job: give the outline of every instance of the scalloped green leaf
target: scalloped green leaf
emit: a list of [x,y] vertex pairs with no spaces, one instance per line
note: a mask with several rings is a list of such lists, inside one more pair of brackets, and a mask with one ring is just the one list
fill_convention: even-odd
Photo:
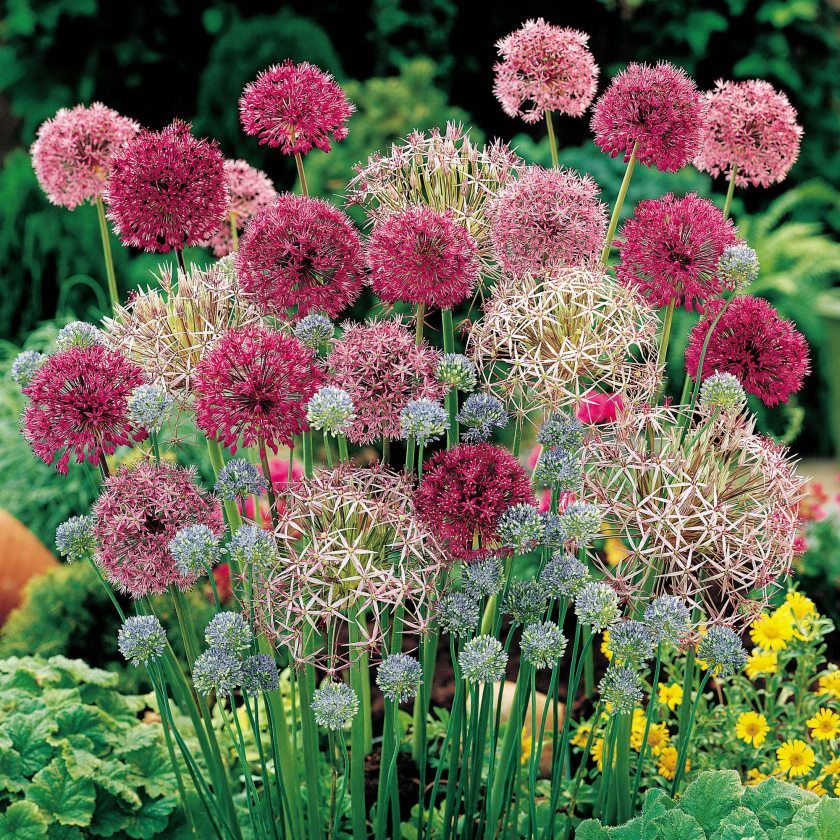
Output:
[[9,715],[3,722],[4,731],[11,741],[14,749],[20,756],[21,762],[21,773],[26,777],[30,777],[43,767],[48,764],[54,752],[54,748],[48,741],[49,736],[56,730],[57,726],[43,711],[40,715],[27,715],[16,713]]
[[690,815],[676,809],[671,809],[650,821],[645,827],[642,836],[642,840],[707,840],[706,835],[699,823]]
[[707,835],[711,835],[717,830],[722,820],[740,804],[743,793],[740,777],[736,770],[719,770],[700,773],[688,786],[679,801],[679,809],[694,818]]
[[589,819],[580,823],[575,832],[575,836],[576,840],[610,840],[610,834],[596,819]]
[[799,809],[794,816],[789,826],[785,828],[781,836],[783,840],[838,840],[840,836],[840,800],[826,796],[817,802],[809,804]]
[[164,831],[167,826],[170,816],[177,804],[177,798],[169,796],[146,801],[138,810],[129,814],[129,820],[124,830],[128,836],[137,840],[149,840]]
[[36,840],[47,835],[47,820],[34,803],[25,800],[21,800],[13,803],[6,808],[5,812],[0,813],[0,837],[13,838],[17,840]]
[[95,786],[91,780],[84,778],[74,779],[69,772],[64,759],[56,758],[36,774],[27,792],[27,797],[55,821],[62,825],[77,826],[85,826],[89,824],[95,805]]
[[805,800],[817,801],[816,795],[774,778],[770,778],[754,786],[747,786],[744,790],[741,804],[755,814],[762,828],[770,835],[775,828],[786,826],[791,822],[793,815],[801,806]]
[[739,806],[724,818],[721,822],[718,831],[711,836],[711,840],[768,840],[768,835],[762,828],[756,816],[746,808]]

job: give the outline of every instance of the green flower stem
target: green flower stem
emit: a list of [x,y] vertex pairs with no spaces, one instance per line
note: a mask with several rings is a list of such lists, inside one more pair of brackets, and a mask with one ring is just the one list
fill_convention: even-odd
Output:
[[[468,836],[471,836],[471,830],[475,819],[480,793],[488,726],[493,698],[493,684],[484,684],[480,694],[480,701],[477,705],[478,716],[476,721],[474,758],[471,776],[469,780],[469,792],[466,809],[468,830]],[[480,693],[476,691],[477,701]]]
[[340,460],[344,463],[348,463],[350,459],[349,458],[347,440],[346,435],[342,434],[337,436],[337,440]]
[[415,320],[416,318],[415,333],[415,341],[417,345],[421,344],[423,340],[425,316],[426,312],[426,304],[422,302],[417,304]]
[[550,150],[551,155],[552,167],[556,169],[559,167],[559,158],[557,145],[557,141],[553,124],[552,112],[549,110],[545,110],[545,117]]
[[[455,737],[450,747],[443,824],[444,840],[448,840],[452,833],[452,822],[457,819],[456,810],[456,804],[460,780],[459,770],[461,766],[462,740],[466,746],[465,736],[466,732],[465,723],[466,697],[465,684],[458,663],[457,655],[452,657],[456,685],[455,694],[453,701],[452,716],[447,727],[451,726]],[[430,807],[434,809],[434,797]],[[429,835],[431,837],[431,815]],[[450,650],[452,654],[452,644]]]
[[158,432],[150,432],[150,436],[152,447],[153,455],[155,460],[157,464],[160,464],[161,460],[160,448],[159,443],[159,436]]
[[[258,448],[263,477],[267,485],[267,493],[269,505],[269,510],[273,527],[276,529],[278,524],[277,501],[272,480],[270,466],[264,441],[260,440],[258,444]],[[306,450],[306,444],[304,440],[304,454]]]
[[669,302],[665,310],[658,352],[657,363],[657,368],[662,370],[666,366],[667,358],[667,350],[669,345],[673,321],[675,306],[675,300],[673,297]]
[[[445,402],[448,416],[449,426],[447,430],[447,449],[457,445],[460,437],[459,424],[457,419],[458,411],[458,393],[457,388],[451,387],[445,397]],[[446,309],[441,312],[444,353],[454,353],[455,349],[452,310]]]
[[[385,727],[390,726],[391,736],[391,747],[384,779],[384,786],[380,787],[377,802],[377,815],[375,831],[376,840],[384,840],[386,835],[388,811],[388,802],[398,801],[398,791],[395,774],[397,759],[400,751],[399,742],[398,704],[391,701],[385,701]],[[384,762],[384,751],[383,753],[383,766]]]
[[386,436],[382,436],[382,464],[387,466],[390,456],[390,439]]
[[[207,438],[207,445],[210,462],[216,477],[224,466],[224,459],[221,447],[217,440]],[[242,524],[242,518],[236,503],[231,500],[225,500],[223,504],[224,513],[231,533],[235,532]],[[229,561],[232,581],[239,577],[240,571],[238,564],[234,558],[230,556]]]
[[101,195],[98,194],[95,202],[96,206],[104,257],[108,291],[113,310],[116,310],[119,304],[119,295],[117,285],[110,238],[110,232],[105,212],[103,200]]
[[302,196],[308,196],[309,194],[308,185],[304,169],[303,160],[300,153],[295,153],[294,157]]
[[258,752],[263,791],[263,801],[267,810],[269,823],[272,827],[272,833],[278,838],[278,823],[282,818],[282,804],[285,804],[283,791],[279,783],[279,775],[275,772],[275,780],[278,798],[281,802],[281,811],[279,819],[275,814],[273,800],[271,779],[268,768],[265,751],[263,746],[259,718],[259,700],[258,695],[253,698],[254,706],[252,711],[250,695],[243,690],[242,694],[244,707],[248,716],[249,724]]
[[497,635],[501,620],[501,608],[510,586],[511,580],[511,574],[514,558],[514,554],[508,554],[506,558],[503,575],[504,579],[503,589],[500,598],[499,594],[494,594],[489,597],[485,606],[480,626],[480,634],[484,635],[488,634]]
[[627,821],[630,817],[631,790],[630,785],[630,743],[632,724],[632,713],[625,712],[617,715],[614,719],[616,730],[613,759],[614,765],[613,771],[614,779],[607,792],[610,804],[609,813],[614,813],[615,824],[619,825]]
[[122,622],[126,622],[126,616],[116,597],[115,593],[110,585],[105,579],[98,565],[92,556],[88,554],[88,559],[90,564],[102,586],[106,592]]
[[[352,721],[351,728],[350,775],[350,793],[353,806],[351,810],[352,832],[354,840],[367,840],[367,831],[365,797],[365,766],[366,744],[365,719],[370,716],[365,710],[365,700],[364,683],[370,680],[361,658],[351,661],[349,673],[350,685],[362,701],[362,708]],[[349,642],[351,646],[360,640],[361,635],[357,623],[352,620],[349,624]]]
[[329,435],[325,429],[323,432],[323,441],[325,457],[327,465],[330,469],[334,466],[331,448],[329,442]]
[[536,781],[538,761],[537,743],[538,739],[537,732],[536,696],[536,669],[531,669],[530,687],[531,735],[531,743],[529,759],[529,812],[528,835],[529,840],[536,836],[537,828],[536,795]]
[[609,257],[623,205],[636,163],[636,157],[638,140],[634,145],[626,168],[607,231],[605,245],[601,255],[601,262],[605,267]]
[[424,452],[425,446],[421,441],[418,448],[418,458],[417,462],[418,468],[418,481],[422,481],[423,475],[423,470]]
[[303,447],[304,469],[304,474],[307,479],[312,478],[314,474],[314,459],[312,433],[308,431],[302,433]]
[[657,704],[657,689],[661,668],[662,656],[662,646],[661,642],[657,645],[654,669],[651,686],[651,692],[646,715],[645,725],[634,781],[630,810],[631,814],[635,812],[640,786],[643,767],[646,756],[648,736],[656,714]]
[[521,415],[517,415],[514,425],[514,435],[511,449],[512,453],[515,458],[519,457],[520,448],[522,436],[523,418]]
[[733,164],[730,173],[728,187],[723,212],[724,218],[729,218],[734,192],[738,166]]
[[210,585],[215,608],[217,612],[222,610],[221,603],[212,569],[209,562],[204,562],[204,569],[207,574]]
[[319,761],[320,757],[316,724],[311,706],[315,688],[315,672],[312,665],[303,665],[297,683],[300,701],[301,738],[305,781],[307,792],[306,812],[307,824],[306,840],[322,840],[324,835],[320,811],[319,792]]
[[[604,824],[615,825],[614,802],[610,796],[612,778],[615,756],[615,747],[617,732],[617,721],[616,717],[611,717],[608,723],[608,728],[603,747],[602,760],[603,769],[595,813]],[[609,810],[613,805],[613,813]]]
[[343,760],[342,785],[338,797],[335,814],[335,819],[332,825],[330,837],[338,837],[340,832],[338,832],[342,816],[347,787],[349,761],[346,743],[345,739],[342,734],[337,740],[341,748]]
[[604,703],[599,700],[594,712],[592,720],[592,726],[588,735],[586,744],[583,750],[580,763],[577,769],[574,779],[573,786],[571,791],[567,817],[564,828],[564,840],[567,840],[572,827],[572,820],[576,806],[577,798],[584,775],[586,771],[586,765],[589,758],[594,740],[598,722],[600,719]]
[[406,448],[405,457],[405,472],[410,475],[414,471],[416,445],[414,435],[407,435],[405,450]]
[[594,653],[590,646],[583,656],[584,674],[584,697],[588,699],[594,696]]
[[[679,735],[679,742],[675,772],[670,791],[670,797],[675,797],[685,771],[685,763],[687,756],[691,733],[698,708],[710,676],[710,671],[706,671],[701,680],[687,718],[685,728],[682,724],[682,708]],[[684,693],[683,703],[687,708],[689,695]]]

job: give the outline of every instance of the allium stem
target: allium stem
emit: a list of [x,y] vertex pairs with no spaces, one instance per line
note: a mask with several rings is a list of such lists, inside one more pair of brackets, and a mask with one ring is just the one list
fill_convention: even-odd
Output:
[[621,713],[614,719],[616,730],[613,759],[613,767],[614,779],[607,789],[608,803],[608,814],[614,814],[615,824],[619,825],[629,820],[631,795],[630,786],[630,741],[632,725],[632,713]]
[[661,658],[662,646],[660,642],[657,646],[654,670],[651,685],[651,694],[649,699],[642,741],[635,775],[630,808],[630,814],[634,813],[638,797],[643,767],[647,751],[647,741],[656,711],[657,705],[657,689],[661,668]]
[[559,167],[559,160],[556,136],[553,124],[552,111],[546,109],[545,115],[549,144],[551,155],[552,165],[555,169]]
[[738,166],[733,164],[730,173],[728,187],[723,212],[724,218],[728,218],[730,214],[731,206],[734,194]]
[[415,342],[418,346],[422,343],[423,339],[425,320],[426,304],[422,302],[417,304],[416,313],[415,336]]
[[313,712],[311,707],[315,685],[315,671],[312,665],[304,665],[297,681],[300,700],[301,735],[305,780],[308,791],[313,792],[307,798],[307,837],[313,840],[323,840],[323,827],[320,814],[319,779],[320,752],[318,746],[318,736]]
[[187,273],[187,269],[183,249],[181,248],[176,248],[174,249],[178,267],[186,276]]
[[312,478],[314,471],[314,461],[312,432],[306,431],[302,433],[304,465],[304,473],[306,478]]
[[405,457],[405,471],[407,475],[414,471],[416,443],[413,435],[408,435],[405,446],[406,450]]
[[[270,467],[264,442],[260,441],[258,446],[263,475],[268,486],[267,493],[272,524],[276,529],[278,523],[277,516],[277,502],[271,475]],[[307,449],[304,443],[304,451]]]
[[[224,466],[224,459],[220,445],[215,439],[207,438],[207,445],[209,457],[212,466],[216,477]],[[231,500],[226,500],[223,505],[225,514],[231,533],[235,532],[242,524],[242,518],[238,508],[235,502]],[[230,558],[231,566],[231,572],[238,574],[239,572],[238,566],[232,558]]]
[[[458,389],[452,386],[445,396],[445,401],[449,423],[447,431],[447,448],[451,448],[458,443],[460,436],[458,418]],[[452,313],[451,309],[444,309],[441,313],[444,353],[455,353],[454,330]]]
[[302,195],[307,196],[309,195],[307,180],[306,178],[302,156],[298,151],[294,154],[296,166]]
[[666,365],[667,359],[667,353],[672,327],[675,304],[675,300],[671,299],[665,310],[661,333],[657,361],[657,367],[662,368]]
[[634,145],[630,156],[611,217],[607,232],[605,244],[601,257],[601,261],[602,265],[606,266],[614,239],[623,205],[636,163],[636,156],[638,145],[638,140]]
[[[369,675],[360,657],[358,657],[350,662],[349,678],[351,686],[361,700],[362,706],[359,713],[354,716],[351,725],[350,779],[351,800],[353,804],[351,812],[353,840],[367,840],[365,793],[365,721],[370,711],[363,706],[365,701],[364,682],[369,680]],[[360,640],[360,632],[356,621],[350,621],[348,627],[348,641],[351,646]]]
[[[684,727],[681,713],[680,730],[680,736],[675,773],[670,792],[672,799],[678,790],[684,774],[685,765],[691,733],[698,708],[711,672],[707,671],[702,677]],[[690,695],[685,693],[683,702],[687,708]]]
[[344,463],[349,463],[349,456],[346,436],[342,434],[337,436],[337,440],[340,460]]
[[232,251],[234,252],[238,251],[239,244],[239,240],[237,226],[237,217],[235,211],[231,210],[229,216],[229,222],[231,230],[232,246]]
[[120,302],[115,273],[110,237],[110,232],[101,195],[97,195],[95,202],[96,206],[104,257],[106,271],[107,285],[112,307],[115,311]]
[[[530,679],[530,688],[529,697],[531,717],[531,741],[529,759],[529,811],[528,838],[536,836],[537,824],[536,801],[536,781],[538,761],[537,742],[538,742],[537,731],[536,696],[536,669],[532,669]],[[550,114],[546,112],[547,117],[550,125]]]
[[329,436],[325,428],[323,432],[323,441],[325,457],[328,467],[331,468],[333,467],[333,460],[331,448],[329,441]]

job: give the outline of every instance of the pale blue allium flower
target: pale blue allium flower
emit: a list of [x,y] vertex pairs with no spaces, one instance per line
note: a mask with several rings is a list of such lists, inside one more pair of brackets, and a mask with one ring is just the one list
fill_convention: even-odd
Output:
[[385,698],[391,701],[405,702],[417,695],[423,682],[423,673],[419,660],[409,655],[401,653],[396,653],[385,658],[377,669],[376,683]]
[[599,632],[609,627],[618,620],[620,614],[617,594],[613,588],[602,582],[588,582],[578,592],[575,598],[575,612],[580,622],[590,627],[593,632]]
[[500,641],[491,635],[482,635],[468,641],[464,646],[458,659],[458,664],[466,682],[489,683],[499,682],[504,677],[508,656]]
[[96,551],[96,540],[94,531],[95,519],[93,515],[86,515],[74,516],[59,525],[56,531],[55,542],[58,552],[71,563],[80,560],[86,559]]
[[757,279],[761,267],[755,250],[744,243],[727,247],[721,255],[717,263],[716,274],[724,289],[730,291],[741,291]]
[[260,653],[247,657],[242,664],[242,677],[241,684],[244,691],[254,694],[261,692],[279,689],[279,676],[276,664],[272,656]]
[[240,566],[245,567],[249,565],[268,565],[277,560],[277,548],[271,534],[256,524],[244,524],[234,533],[229,542],[226,549],[228,553]]
[[438,623],[443,630],[454,636],[469,634],[474,631],[478,623],[480,615],[479,601],[464,592],[455,591],[443,594],[437,603],[436,614]]
[[724,372],[718,372],[703,380],[700,390],[700,406],[711,409],[718,409],[727,413],[737,413],[746,405],[746,393],[740,381],[734,375]]
[[207,695],[214,691],[221,695],[228,694],[237,688],[241,684],[243,676],[243,666],[239,657],[227,650],[220,648],[210,648],[199,656],[195,661],[193,667],[193,682],[196,689],[199,693]]
[[315,716],[316,723],[333,731],[342,729],[349,725],[359,709],[359,700],[357,695],[349,686],[342,682],[325,682],[315,691],[311,707]]
[[713,673],[720,676],[727,676],[743,668],[747,661],[747,654],[740,638],[734,631],[727,627],[721,626],[711,626],[700,640],[697,646],[697,657],[705,662],[707,667]]
[[168,418],[174,403],[174,398],[162,386],[154,384],[143,384],[134,389],[127,401],[128,414],[133,424],[150,432],[159,432]]
[[205,640],[210,647],[220,649],[236,655],[240,655],[249,649],[253,640],[253,634],[250,627],[245,619],[239,612],[218,612],[210,621],[205,628]]
[[647,624],[636,620],[628,619],[612,625],[609,631],[609,648],[613,655],[613,663],[637,667],[641,667],[653,654],[656,642],[653,634]]
[[580,485],[583,475],[583,467],[579,456],[572,452],[561,449],[546,449],[541,452],[534,469],[534,480],[546,487],[564,491],[574,490]]
[[547,562],[539,577],[540,583],[549,597],[554,598],[575,598],[579,592],[590,580],[590,574],[585,564],[569,553],[564,551],[557,551]]
[[514,625],[524,625],[537,622],[543,618],[547,605],[547,595],[545,589],[538,581],[533,579],[525,580],[516,579],[511,582],[503,603],[503,611],[510,615]]
[[131,616],[125,620],[118,633],[118,647],[124,658],[135,666],[146,665],[159,659],[163,654],[166,648],[166,633],[158,619],[151,615]]
[[73,348],[83,348],[104,344],[104,335],[100,329],[91,324],[80,321],[74,321],[61,328],[56,337],[55,344],[57,350],[62,351]]
[[20,388],[24,388],[28,386],[42,365],[46,362],[48,357],[38,351],[32,350],[25,350],[19,354],[14,360],[11,366],[10,373],[12,379],[17,383]]
[[311,349],[315,351],[331,343],[334,337],[334,325],[329,319],[322,315],[316,314],[311,314],[304,317],[295,325],[294,332],[296,338]]
[[574,541],[579,546],[585,546],[600,532],[602,518],[602,513],[597,505],[584,502],[573,502],[567,506],[560,516],[561,523],[565,529],[569,539]]
[[247,460],[240,458],[234,458],[227,462],[219,471],[214,490],[221,499],[232,501],[253,495],[260,496],[268,489],[268,483],[256,466]]
[[492,556],[465,564],[462,569],[461,576],[463,589],[466,594],[477,601],[485,597],[489,597],[500,593],[504,585],[503,567],[499,557]]
[[504,428],[507,424],[509,418],[502,402],[492,395],[477,393],[469,396],[465,401],[457,418],[462,427],[461,438],[465,443],[477,443],[489,441],[494,428]]
[[499,517],[497,528],[501,544],[505,547],[512,548],[517,554],[526,553],[536,547],[542,538],[543,528],[543,521],[536,506],[525,503],[521,503],[512,506],[505,510]]
[[169,551],[180,574],[187,576],[199,575],[210,570],[218,562],[220,554],[220,540],[208,526],[201,524],[196,524],[181,528],[169,542]]
[[644,613],[644,619],[654,637],[655,641],[677,645],[685,638],[692,626],[690,609],[681,598],[671,595],[661,595],[651,601],[647,606]]
[[455,353],[448,353],[441,358],[437,371],[437,377],[438,381],[462,392],[469,392],[475,389],[477,382],[477,372],[475,364],[464,355]]
[[520,645],[523,658],[537,669],[553,667],[563,656],[568,642],[556,622],[546,621],[529,624],[523,629]]
[[585,429],[584,425],[575,417],[561,412],[550,415],[542,425],[537,434],[537,442],[547,449],[559,449],[567,451],[577,450],[581,445],[583,440]]
[[435,401],[424,398],[420,398],[409,402],[402,410],[400,417],[402,438],[413,437],[420,446],[424,446],[429,442],[436,441],[449,427],[448,415],[445,409]]
[[334,436],[343,434],[348,430],[355,420],[355,414],[353,401],[349,393],[339,387],[325,386],[318,390],[309,401],[307,408],[307,419],[311,428],[320,431],[325,431]]
[[633,668],[611,665],[607,670],[599,685],[599,692],[603,701],[612,704],[613,713],[632,713],[642,699],[643,694],[640,676]]

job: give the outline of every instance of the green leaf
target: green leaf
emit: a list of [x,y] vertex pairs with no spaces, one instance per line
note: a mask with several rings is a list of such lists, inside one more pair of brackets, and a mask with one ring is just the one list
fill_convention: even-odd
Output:
[[107,838],[122,832],[129,822],[129,809],[125,807],[113,796],[106,792],[99,791],[97,794],[95,811],[90,824],[89,830],[92,835]]
[[153,797],[169,794],[174,790],[176,784],[173,769],[161,745],[157,744],[152,747],[141,751],[136,751],[124,757],[125,762],[132,767],[136,786],[143,786],[148,794]]
[[125,829],[125,833],[136,840],[149,840],[164,831],[169,820],[169,816],[177,805],[177,799],[173,797],[163,797],[158,799],[149,800],[138,810],[129,814],[129,821]]
[[774,778],[770,778],[754,786],[746,786],[741,803],[755,814],[762,828],[769,834],[776,827],[789,825],[794,814],[805,800],[815,801],[815,795],[797,787]]
[[53,742],[60,738],[65,739],[75,748],[96,752],[107,746],[106,730],[114,727],[112,722],[95,707],[76,704],[59,710],[56,715],[57,731],[53,738]]
[[34,803],[24,800],[13,802],[0,816],[0,837],[15,838],[15,840],[32,840],[43,837],[47,834],[47,820]]
[[649,822],[667,811],[675,807],[675,801],[662,790],[658,788],[651,788],[646,792],[642,808],[642,818],[645,824]]
[[613,828],[610,835],[611,840],[642,840],[644,824],[642,818],[636,817],[620,826]]
[[576,840],[610,840],[610,832],[606,829],[596,820],[592,819],[588,819],[580,823],[575,832],[575,836]]
[[48,719],[44,712],[40,715],[25,715],[17,713],[11,715],[3,721],[3,728],[21,759],[21,771],[24,776],[30,777],[49,763],[54,751],[53,746],[48,743],[48,736],[57,729],[55,722]]
[[697,821],[691,816],[676,809],[671,809],[652,820],[645,827],[641,840],[706,840],[706,835]]
[[761,826],[756,816],[750,811],[743,807],[738,807],[723,819],[717,832],[712,836],[712,840],[768,840],[768,836]]
[[132,808],[140,808],[141,800],[137,792],[138,785],[143,784],[143,780],[138,780],[134,775],[130,767],[120,762],[114,761],[101,762],[100,774],[96,780],[99,786],[120,799],[128,806]]
[[689,784],[679,802],[680,810],[694,817],[703,830],[710,836],[715,832],[723,819],[740,804],[743,790],[738,772],[734,770],[705,771]]
[[68,770],[64,760],[57,757],[46,767],[36,774],[27,792],[27,797],[47,814],[52,816],[54,820],[63,825],[87,826],[93,813],[95,802],[95,787],[90,779],[73,779]]
[[782,840],[837,840],[840,835],[840,800],[826,796],[817,802],[811,803],[799,809],[793,817],[790,825],[786,827],[781,835]]

